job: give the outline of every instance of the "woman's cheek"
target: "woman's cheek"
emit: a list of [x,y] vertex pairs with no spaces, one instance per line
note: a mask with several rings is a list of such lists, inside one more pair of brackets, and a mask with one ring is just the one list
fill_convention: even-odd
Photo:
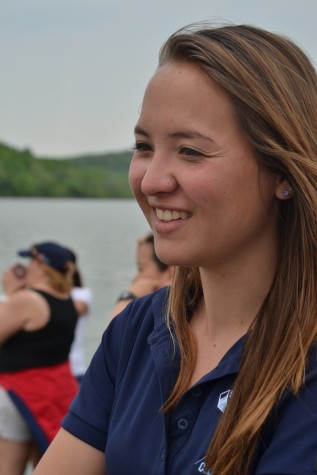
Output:
[[143,175],[142,172],[142,168],[132,159],[130,166],[129,173],[129,184],[132,192],[136,198],[141,194],[141,187]]

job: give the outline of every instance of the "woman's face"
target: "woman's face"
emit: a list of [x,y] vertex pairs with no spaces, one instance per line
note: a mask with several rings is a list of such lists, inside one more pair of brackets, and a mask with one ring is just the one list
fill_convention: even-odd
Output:
[[277,177],[260,168],[248,142],[238,125],[234,109],[226,93],[196,66],[188,63],[169,62],[158,69],[146,89],[139,119],[135,129],[136,149],[130,166],[130,186],[154,233],[156,253],[161,260],[170,264],[203,267],[214,266],[229,259],[242,258],[248,252],[270,252],[277,247],[277,214],[275,204],[275,195],[279,182]]

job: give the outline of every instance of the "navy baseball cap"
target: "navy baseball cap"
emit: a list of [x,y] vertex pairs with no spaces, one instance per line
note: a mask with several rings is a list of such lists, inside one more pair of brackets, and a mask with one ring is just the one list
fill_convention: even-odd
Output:
[[47,265],[63,273],[67,270],[65,266],[67,262],[72,262],[72,256],[68,249],[55,242],[44,242],[42,243],[34,244],[30,249],[18,251],[18,255],[22,257],[37,258]]

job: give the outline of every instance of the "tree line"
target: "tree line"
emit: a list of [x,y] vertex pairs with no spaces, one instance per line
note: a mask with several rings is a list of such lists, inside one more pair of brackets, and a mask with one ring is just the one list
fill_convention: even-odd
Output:
[[0,196],[15,197],[62,197],[105,198],[128,198],[132,197],[128,182],[128,174],[129,164],[133,153],[128,151],[95,155],[87,155],[71,158],[60,159],[52,158],[42,158],[34,156],[30,150],[19,150],[2,143],[0,147]]

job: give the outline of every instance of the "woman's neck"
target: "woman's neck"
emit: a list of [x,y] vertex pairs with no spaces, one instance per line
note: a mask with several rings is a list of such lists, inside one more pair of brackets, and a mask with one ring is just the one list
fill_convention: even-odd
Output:
[[30,287],[36,290],[40,290],[46,292],[51,295],[58,298],[65,299],[69,298],[69,293],[65,292],[62,292],[58,291],[52,287],[49,283],[45,282],[37,282],[39,283],[34,283],[30,285]]
[[198,313],[202,317],[206,320],[207,329],[212,335],[244,332],[245,333],[252,323],[263,303],[270,289],[275,274],[276,262],[275,258],[267,259],[263,259],[261,255],[257,262],[245,260],[237,265],[221,266],[217,269],[200,269],[203,294],[202,306]]

